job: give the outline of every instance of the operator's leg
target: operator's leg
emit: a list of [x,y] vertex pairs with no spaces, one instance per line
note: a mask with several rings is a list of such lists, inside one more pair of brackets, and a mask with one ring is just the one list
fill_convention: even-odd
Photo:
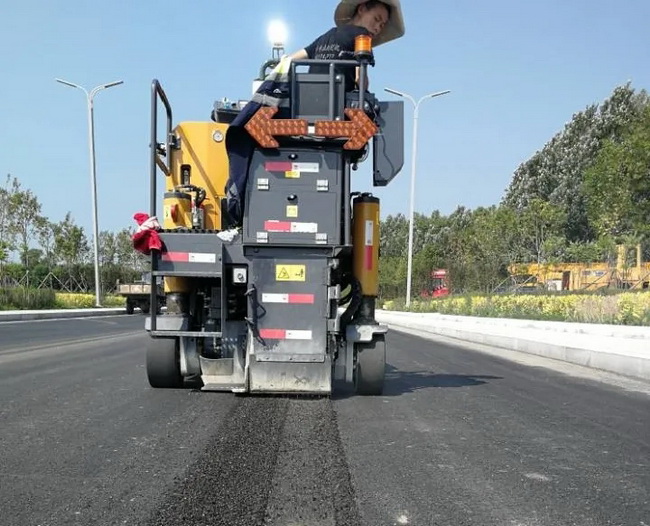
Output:
[[254,144],[252,139],[244,127],[236,126],[230,126],[226,135],[226,145],[229,162],[229,177],[226,183],[225,191],[227,202],[227,212],[229,216],[231,226],[235,226],[240,225],[243,218],[244,202],[245,191],[250,161],[254,148]]

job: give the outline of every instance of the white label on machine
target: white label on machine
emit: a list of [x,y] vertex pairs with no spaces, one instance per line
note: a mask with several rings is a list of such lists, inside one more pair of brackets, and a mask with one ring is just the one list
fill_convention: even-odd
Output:
[[291,222],[291,232],[296,233],[312,233],[316,234],[318,231],[318,223]]
[[292,163],[292,171],[295,171],[303,173],[319,173],[319,163],[298,162],[296,163]]
[[188,262],[193,263],[216,263],[216,254],[204,253],[188,253]]
[[289,303],[289,296],[290,295],[286,294],[266,293],[262,293],[262,303]]
[[312,330],[287,330],[285,334],[285,339],[292,340],[312,340]]
[[282,293],[262,293],[262,303],[269,303],[292,304],[315,304],[315,294],[306,294],[292,293],[288,294]]
[[374,224],[372,220],[366,220],[365,223],[365,246],[371,246],[373,245],[374,235]]

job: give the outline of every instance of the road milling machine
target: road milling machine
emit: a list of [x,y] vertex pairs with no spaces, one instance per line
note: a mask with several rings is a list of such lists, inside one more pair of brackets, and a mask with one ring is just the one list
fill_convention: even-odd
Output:
[[[332,394],[335,385],[349,384],[359,395],[382,395],[384,383],[387,327],[375,320],[375,302],[378,292],[380,199],[370,193],[352,192],[351,183],[359,164],[371,158],[373,186],[384,187],[400,172],[403,164],[403,101],[381,101],[364,87],[372,57],[369,42],[359,37],[353,60],[290,60],[286,72],[286,94],[275,106],[262,96],[238,103],[216,102],[210,120],[174,124],[169,101],[158,79],[152,81],[151,154],[151,217],[157,217],[159,179],[164,175],[163,216],[158,233],[162,248],[151,253],[151,278],[163,277],[167,312],[157,313],[158,296],[151,294],[151,312],[144,327],[151,337],[146,354],[146,369],[150,385],[157,388],[178,388],[190,377],[200,380],[201,389],[241,393]],[[233,197],[225,192],[233,170],[228,133],[245,110],[252,115],[241,128],[252,145],[246,158],[243,190],[239,197],[241,218],[232,213]],[[360,88],[346,91],[342,67],[360,68]],[[164,113],[166,121],[164,140],[158,141],[159,112]]]

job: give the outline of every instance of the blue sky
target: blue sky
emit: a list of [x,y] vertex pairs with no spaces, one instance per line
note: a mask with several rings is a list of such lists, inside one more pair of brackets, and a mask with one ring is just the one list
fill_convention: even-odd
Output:
[[[125,83],[100,93],[95,100],[95,113],[100,229],[116,230],[134,224],[132,214],[148,210],[149,97],[151,80],[158,77],[171,100],[176,120],[208,120],[214,100],[247,98],[260,65],[270,54],[266,28],[272,19],[284,19],[289,31],[287,51],[299,49],[332,26],[335,0],[196,0],[189,2],[165,0],[65,0],[0,0],[0,176],[11,173],[40,197],[45,215],[57,222],[68,212],[91,234],[91,210],[86,108],[83,92],[55,83],[56,76],[89,88],[118,79]],[[405,0],[406,37],[375,49],[377,66],[371,70],[371,88],[382,98],[395,98],[382,90],[389,86],[417,97],[449,88],[450,94],[422,103],[420,114],[416,210],[428,214],[436,208],[447,215],[460,204],[470,208],[498,203],[517,168],[568,122],[573,114],[608,97],[614,88],[630,80],[636,89],[650,89],[650,2],[646,0],[547,0],[530,3],[519,0]],[[400,176],[386,189],[372,189],[368,162],[354,177],[354,189],[372,191],[382,199],[382,216],[408,212],[411,147],[412,107],[406,106],[405,166]]]

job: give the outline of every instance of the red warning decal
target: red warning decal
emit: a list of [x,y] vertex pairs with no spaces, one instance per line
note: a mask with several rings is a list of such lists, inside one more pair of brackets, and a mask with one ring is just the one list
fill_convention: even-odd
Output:
[[264,229],[269,232],[291,232],[291,228],[292,222],[288,221],[269,220],[264,222]]
[[293,162],[272,161],[266,161],[265,164],[265,170],[269,172],[279,172],[292,171]]
[[162,261],[175,262],[189,262],[189,253],[173,252],[167,252],[162,254],[161,259]]
[[260,337],[267,339],[285,339],[286,330],[282,329],[260,329]]
[[365,249],[365,255],[364,260],[365,266],[365,270],[372,270],[373,266],[373,247],[371,246],[366,246]]

